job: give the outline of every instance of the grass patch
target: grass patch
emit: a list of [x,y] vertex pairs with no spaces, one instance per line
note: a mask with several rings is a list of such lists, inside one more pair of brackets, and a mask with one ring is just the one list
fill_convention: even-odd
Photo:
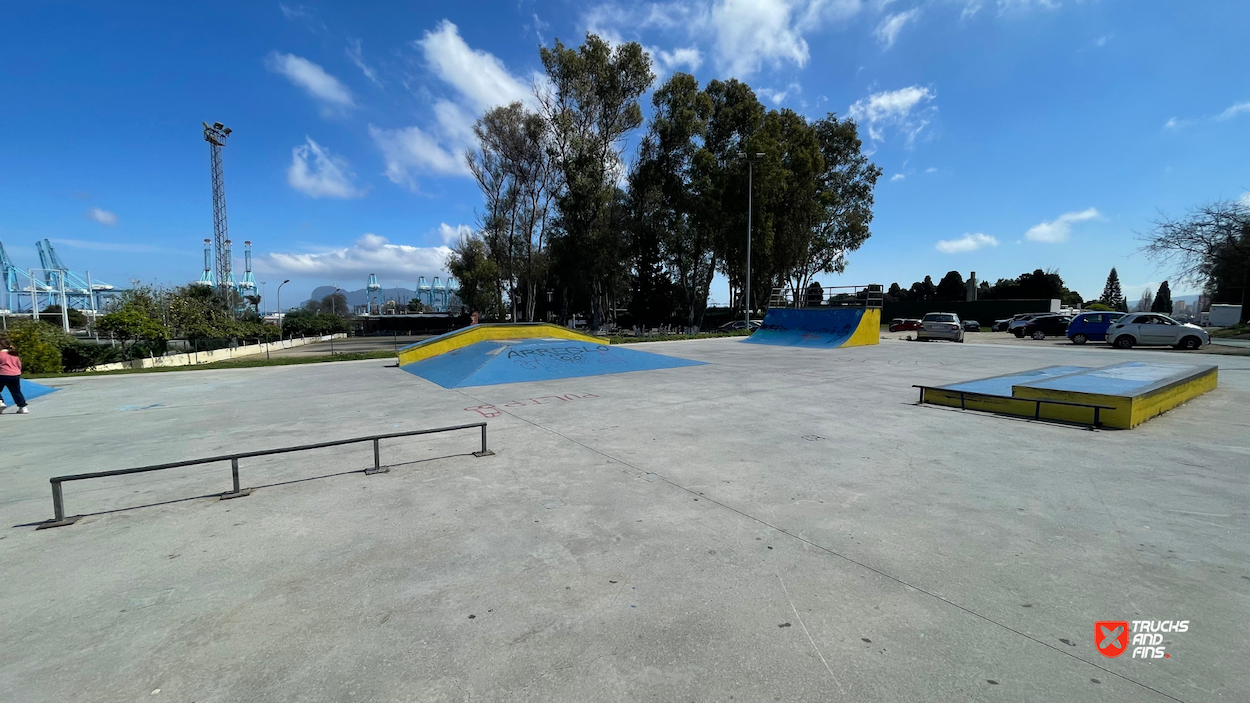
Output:
[[727,337],[745,337],[749,334],[744,330],[726,332],[711,332],[691,334],[680,334],[658,335],[648,337],[638,336],[609,336],[609,344],[622,344],[665,341],[704,339]]
[[1250,339],[1250,326],[1244,323],[1240,323],[1234,326],[1212,330],[1208,333],[1213,337],[1240,339]]
[[135,369],[125,369],[95,372],[87,371],[44,374],[25,374],[25,378],[32,379],[74,376],[89,376],[134,374],[248,368],[295,365],[316,363],[396,358],[395,352],[386,350],[340,353],[312,356],[297,356],[268,359],[261,357],[236,359],[197,365]]

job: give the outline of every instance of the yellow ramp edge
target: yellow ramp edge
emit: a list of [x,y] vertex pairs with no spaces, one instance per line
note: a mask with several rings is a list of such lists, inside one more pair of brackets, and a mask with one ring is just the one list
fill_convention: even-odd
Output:
[[[1051,400],[1111,407],[1100,411],[1099,419],[1103,427],[1119,429],[1131,429],[1198,396],[1215,389],[1218,383],[1218,369],[1212,367],[1195,376],[1131,397],[1015,386],[1012,397],[965,395],[961,405],[960,392],[940,389],[924,389],[923,402],[945,406],[1031,418],[1035,416],[1037,406],[1033,399]],[[1094,409],[1041,403],[1040,419],[1086,424],[1093,424]]]
[[597,344],[609,344],[608,339],[585,334],[560,326],[548,323],[484,323],[474,325],[410,345],[399,350],[398,357],[401,366],[419,361],[483,341],[496,340],[542,338],[555,338],[589,342]]
[[841,346],[848,347],[880,344],[881,308],[866,308],[855,331]]

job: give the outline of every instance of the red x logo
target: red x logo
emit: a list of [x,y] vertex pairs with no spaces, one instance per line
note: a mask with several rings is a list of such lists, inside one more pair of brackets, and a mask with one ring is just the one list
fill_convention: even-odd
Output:
[[1123,654],[1128,644],[1129,634],[1129,623],[1125,621],[1096,621],[1095,626],[1095,641],[1096,647],[1101,654],[1110,658],[1118,657]]

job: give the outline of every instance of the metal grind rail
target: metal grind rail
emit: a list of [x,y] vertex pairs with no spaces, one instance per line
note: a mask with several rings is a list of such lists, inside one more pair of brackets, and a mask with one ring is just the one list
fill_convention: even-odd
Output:
[[[1102,427],[1100,416],[1101,410],[1116,410],[1114,406],[1102,405],[1043,399],[1009,397],[1007,400],[1035,403],[1034,420],[1043,420],[1040,416],[1041,403],[1056,405],[1089,408],[1093,410],[1093,422],[1089,424],[1090,430]],[[966,410],[966,398],[970,396],[976,398],[990,398],[1003,401],[1004,397],[990,394],[944,388],[919,385],[914,385],[911,387],[920,389],[919,404],[925,404],[925,391],[929,390],[947,393],[958,393],[960,398],[960,410]],[[1061,420],[1057,422],[1066,422]]]
[[251,489],[240,488],[239,463],[242,459],[311,450],[372,441],[374,463],[372,468],[364,469],[366,474],[386,473],[390,468],[381,464],[380,440],[481,428],[481,449],[472,453],[478,457],[494,455],[487,447],[487,423],[480,422],[452,426],[375,435],[267,450],[254,451],[134,468],[61,476],[50,479],[54,512],[54,519],[39,525],[38,529],[71,525],[82,516],[65,517],[62,484],[68,482],[158,471],[219,462],[230,462],[234,490],[219,495],[222,500],[250,495]]

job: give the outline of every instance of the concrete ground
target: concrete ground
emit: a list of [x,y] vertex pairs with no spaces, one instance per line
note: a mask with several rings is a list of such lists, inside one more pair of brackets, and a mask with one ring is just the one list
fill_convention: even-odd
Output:
[[[914,383],[941,384],[1055,364],[1103,364],[1158,355],[1083,347],[894,342],[843,350],[767,347],[718,338],[632,347],[710,362],[700,367],[448,391],[379,361],[54,380],[63,389],[32,404],[31,416],[1,415],[0,527],[0,701],[891,701],[1250,701],[1250,508],[1249,358],[1198,354],[1166,357],[1220,365],[1220,388],[1132,431],[1099,431],[916,405]],[[71,527],[36,531],[32,525],[51,516],[48,477],[486,419],[495,456],[476,459],[477,434],[465,432],[383,442],[384,475],[358,473],[372,463],[368,444],[242,461],[242,484],[258,488],[250,497],[218,502],[230,479],[225,464],[65,484],[67,511],[88,515]],[[1103,658],[1094,647],[1095,620],[1189,620],[1188,633],[1163,635],[1168,659]]]
[[273,358],[292,357],[324,356],[333,353],[349,353],[396,349],[429,338],[434,335],[400,335],[395,337],[387,336],[372,336],[352,337],[330,341],[279,350],[275,349],[270,352]]

